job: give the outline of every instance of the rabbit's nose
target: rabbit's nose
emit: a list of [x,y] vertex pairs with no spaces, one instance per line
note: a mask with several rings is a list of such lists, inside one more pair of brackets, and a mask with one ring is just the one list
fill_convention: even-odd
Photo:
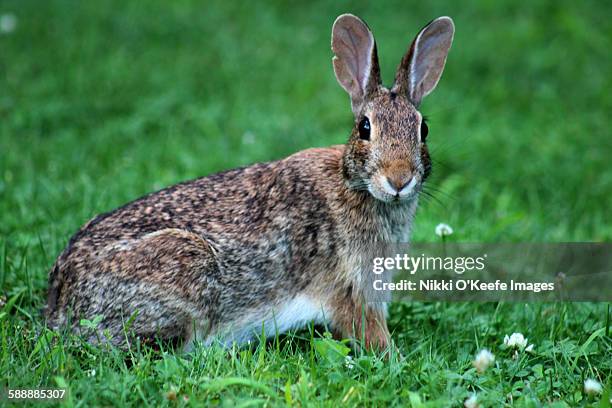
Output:
[[396,195],[406,187],[410,183],[412,179],[412,175],[395,175],[391,176],[386,176],[387,181],[390,186],[395,190]]

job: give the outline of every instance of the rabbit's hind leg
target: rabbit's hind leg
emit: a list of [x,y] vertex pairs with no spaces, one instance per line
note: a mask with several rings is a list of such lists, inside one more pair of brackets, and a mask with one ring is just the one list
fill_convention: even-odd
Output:
[[112,246],[88,268],[88,273],[77,283],[75,309],[81,316],[91,317],[100,314],[102,318],[97,331],[88,336],[89,341],[96,342],[101,338],[119,346],[125,345],[131,335],[143,338],[178,339],[188,343],[194,331],[210,325],[211,317],[215,315],[218,287],[217,282],[218,270],[215,252],[205,239],[191,232],[177,229],[165,229],[147,235],[137,240]]

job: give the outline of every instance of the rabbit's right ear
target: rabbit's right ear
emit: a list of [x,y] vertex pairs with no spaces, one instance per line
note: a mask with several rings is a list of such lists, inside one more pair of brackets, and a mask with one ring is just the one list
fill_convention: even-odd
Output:
[[357,116],[367,96],[376,89],[381,82],[376,46],[373,35],[365,23],[356,16],[349,14],[343,14],[337,18],[332,27],[332,50],[335,55],[333,59],[333,65],[336,77],[339,83],[350,95],[353,113]]

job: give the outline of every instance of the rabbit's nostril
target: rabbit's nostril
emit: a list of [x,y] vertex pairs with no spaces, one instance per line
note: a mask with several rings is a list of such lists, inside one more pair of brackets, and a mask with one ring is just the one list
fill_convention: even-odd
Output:
[[408,178],[398,191],[400,191],[400,192],[408,186],[412,181],[413,177],[409,177],[411,178]]

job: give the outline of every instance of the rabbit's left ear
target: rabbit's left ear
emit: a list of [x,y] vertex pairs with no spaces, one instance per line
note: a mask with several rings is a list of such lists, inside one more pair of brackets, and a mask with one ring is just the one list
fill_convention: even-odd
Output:
[[421,30],[413,42],[409,50],[403,58],[397,71],[393,88],[393,92],[406,94],[415,106],[419,105],[422,99],[430,93],[436,86],[442,74],[448,53],[451,46],[454,34],[454,23],[450,17],[439,17],[431,22]]
[[350,95],[353,114],[358,114],[367,96],[377,88],[381,81],[376,46],[373,35],[365,23],[356,16],[349,14],[343,14],[337,18],[332,27],[332,50],[335,55],[333,59],[334,72],[339,83]]

